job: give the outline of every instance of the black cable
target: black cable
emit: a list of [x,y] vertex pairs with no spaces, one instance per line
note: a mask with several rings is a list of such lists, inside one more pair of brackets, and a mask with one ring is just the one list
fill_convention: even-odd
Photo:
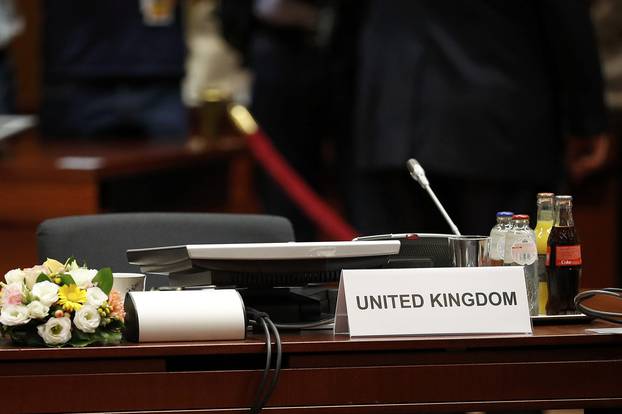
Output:
[[[254,325],[261,324],[266,340],[266,365],[254,400],[250,410],[251,414],[259,414],[269,399],[277,384],[280,373],[282,361],[282,345],[280,336],[277,328],[266,313],[251,308],[247,308],[247,314],[249,322]],[[272,361],[272,342],[270,332],[275,336],[276,358],[274,372],[269,386],[266,388],[267,381]]]
[[[262,407],[261,403],[261,399],[265,385],[267,380],[270,367],[271,363],[271,341],[270,332],[264,318],[258,318],[264,331],[265,340],[266,348],[266,364],[262,374],[262,377],[253,402],[251,406],[250,413],[253,414],[260,412]],[[255,323],[258,321],[254,321]]]
[[584,301],[597,296],[610,296],[618,299],[622,299],[622,289],[618,288],[605,288],[598,290],[590,290],[582,292],[575,296],[574,301],[576,309],[585,314],[592,317],[602,319],[613,323],[622,324],[622,313],[614,312],[602,311],[591,308],[583,304]]
[[272,393],[276,387],[280,373],[282,360],[282,345],[279,333],[277,328],[273,322],[268,318],[264,318],[267,323],[272,330],[275,338],[276,352],[276,359],[274,371],[271,382],[269,387],[265,393],[264,397],[261,403],[261,407],[265,406],[270,397]]

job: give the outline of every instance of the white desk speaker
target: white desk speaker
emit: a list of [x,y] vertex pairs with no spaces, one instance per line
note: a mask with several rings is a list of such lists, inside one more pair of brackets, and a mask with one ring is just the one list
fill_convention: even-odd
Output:
[[226,340],[244,339],[247,325],[244,304],[241,297],[235,289],[206,289],[200,290],[163,291],[129,292],[126,297],[124,303],[126,314],[125,322],[126,330],[125,335],[128,340],[135,342]]

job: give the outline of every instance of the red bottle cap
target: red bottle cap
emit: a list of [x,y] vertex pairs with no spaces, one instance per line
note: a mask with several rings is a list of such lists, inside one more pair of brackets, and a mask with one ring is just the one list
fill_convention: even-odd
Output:
[[529,220],[529,215],[523,214],[516,214],[512,216],[513,221],[514,220]]

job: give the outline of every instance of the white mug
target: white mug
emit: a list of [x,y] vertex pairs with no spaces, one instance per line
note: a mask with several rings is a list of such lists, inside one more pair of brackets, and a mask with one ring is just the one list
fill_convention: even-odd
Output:
[[120,293],[123,302],[126,294],[130,291],[144,291],[145,287],[145,275],[140,273],[118,273],[114,272],[113,275],[113,284],[112,288],[116,290]]

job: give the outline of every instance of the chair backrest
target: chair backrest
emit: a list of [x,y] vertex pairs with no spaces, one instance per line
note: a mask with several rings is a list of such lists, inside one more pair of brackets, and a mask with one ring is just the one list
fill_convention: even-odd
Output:
[[[111,267],[114,272],[139,272],[138,268],[128,263],[126,255],[126,249],[192,244],[224,243],[275,242],[287,242],[295,240],[292,226],[288,219],[278,216],[242,214],[193,213],[116,213],[108,214],[63,217],[46,220],[39,225],[37,231],[38,251],[40,262],[49,257],[62,261],[73,255],[81,264],[82,260],[91,268]],[[147,283],[147,288],[157,285],[166,284],[166,279],[150,277]]]

